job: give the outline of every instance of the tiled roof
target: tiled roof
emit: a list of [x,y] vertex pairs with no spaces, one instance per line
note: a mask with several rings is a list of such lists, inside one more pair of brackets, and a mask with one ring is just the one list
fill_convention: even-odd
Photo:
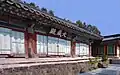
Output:
[[[29,7],[24,4],[20,3],[14,2],[14,0],[0,0],[0,5],[1,9],[0,7],[1,10],[4,6],[4,8],[6,7],[5,4],[6,2],[10,7],[8,8],[10,9],[8,10],[5,9],[2,10],[9,12],[13,14],[16,14],[14,12],[10,11],[9,10],[12,10],[17,11],[15,12],[19,11],[17,9],[26,11],[32,14],[33,14],[35,15],[31,17],[37,17],[41,16],[47,19],[51,19],[50,20],[55,22],[59,24],[59,25],[63,25],[67,27],[81,32],[86,33],[90,35],[94,36],[98,38],[101,38],[101,36],[88,31],[84,29],[79,27],[74,23],[68,22],[60,18],[53,16],[52,16],[47,13],[40,11],[37,10]],[[27,14],[23,16],[25,17],[29,15],[29,14],[26,13]],[[25,12],[21,12],[21,14],[25,14]],[[19,13],[17,15],[21,16]]]
[[120,39],[120,34],[116,34],[112,35],[104,36],[103,42],[104,41],[113,40]]
[[104,38],[108,38],[115,37],[120,37],[120,34],[114,34],[112,35],[104,36]]

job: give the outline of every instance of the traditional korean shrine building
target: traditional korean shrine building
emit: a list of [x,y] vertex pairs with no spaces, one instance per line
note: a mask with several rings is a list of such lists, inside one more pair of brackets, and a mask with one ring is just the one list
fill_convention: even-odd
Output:
[[[96,34],[95,34],[77,26],[76,24],[69,22],[57,17],[53,16],[50,15],[44,12],[36,10],[32,8],[30,8],[25,5],[21,3],[17,3],[12,0],[0,0],[0,56],[11,57],[37,57],[56,56],[92,56],[90,55],[94,52],[94,48],[92,51],[91,49],[98,43],[102,40],[102,37],[100,35]],[[104,47],[106,49],[112,49],[114,46],[116,49],[118,44],[107,46],[106,41],[102,42],[106,44]]]
[[113,34],[115,35],[104,36],[104,38],[99,46],[100,47],[96,46],[97,47],[95,53],[96,56],[108,55],[110,57],[120,57],[120,34]]

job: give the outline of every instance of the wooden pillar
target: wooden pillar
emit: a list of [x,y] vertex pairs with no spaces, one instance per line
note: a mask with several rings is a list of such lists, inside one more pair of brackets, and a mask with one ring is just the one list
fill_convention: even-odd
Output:
[[107,45],[104,45],[104,55],[107,55],[108,53]]
[[113,45],[115,46],[115,50],[113,51],[115,51],[115,55],[113,56],[117,56],[117,44]]
[[91,48],[92,50],[91,46],[91,42],[89,45],[89,58],[91,55],[91,51],[92,53]]
[[28,33],[28,30],[26,30],[25,35],[25,46],[26,54],[26,58],[36,57],[37,52],[36,47],[36,34],[34,33]]
[[76,43],[73,39],[71,42],[71,56],[74,57],[75,55],[75,51]]
[[24,58],[28,58],[28,33],[26,29],[25,34],[25,49],[26,57]]
[[119,57],[120,55],[120,50],[118,45],[115,45],[115,51],[116,55],[115,56]]

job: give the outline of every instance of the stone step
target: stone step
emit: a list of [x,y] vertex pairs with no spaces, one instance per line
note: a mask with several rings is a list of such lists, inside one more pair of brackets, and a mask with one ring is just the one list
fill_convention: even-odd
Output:
[[55,62],[57,61],[49,62],[42,62],[34,63],[36,62],[32,63],[28,63],[18,64],[8,64],[0,65],[0,69],[9,68],[22,67],[27,67],[39,65],[50,65],[55,64],[53,65],[58,64],[70,64],[74,63],[72,64],[79,63],[84,63],[90,61],[88,60],[81,60],[77,61],[79,60],[75,61],[76,60],[72,61],[59,61]]
[[84,60],[88,60],[90,58],[95,58],[93,57],[88,57],[82,58],[78,57],[74,58],[70,57],[67,58],[67,57],[63,58],[31,58],[27,59],[23,58],[13,58],[15,59],[12,58],[0,59],[0,65],[14,64],[20,64],[33,63],[39,63],[52,62],[56,62],[69,61],[75,61]]

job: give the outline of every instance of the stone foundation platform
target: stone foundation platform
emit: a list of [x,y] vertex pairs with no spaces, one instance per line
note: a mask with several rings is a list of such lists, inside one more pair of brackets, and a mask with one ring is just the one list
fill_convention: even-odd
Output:
[[[80,73],[81,72],[85,72],[89,70],[90,66],[88,63],[89,59],[88,61],[88,58],[41,58],[43,59],[39,58],[36,58],[32,59],[15,59],[17,60],[13,59],[1,59],[0,60],[5,60],[1,62],[3,63],[0,63],[0,75],[76,75]],[[4,62],[7,61],[9,62]],[[12,61],[13,60],[13,63]]]

